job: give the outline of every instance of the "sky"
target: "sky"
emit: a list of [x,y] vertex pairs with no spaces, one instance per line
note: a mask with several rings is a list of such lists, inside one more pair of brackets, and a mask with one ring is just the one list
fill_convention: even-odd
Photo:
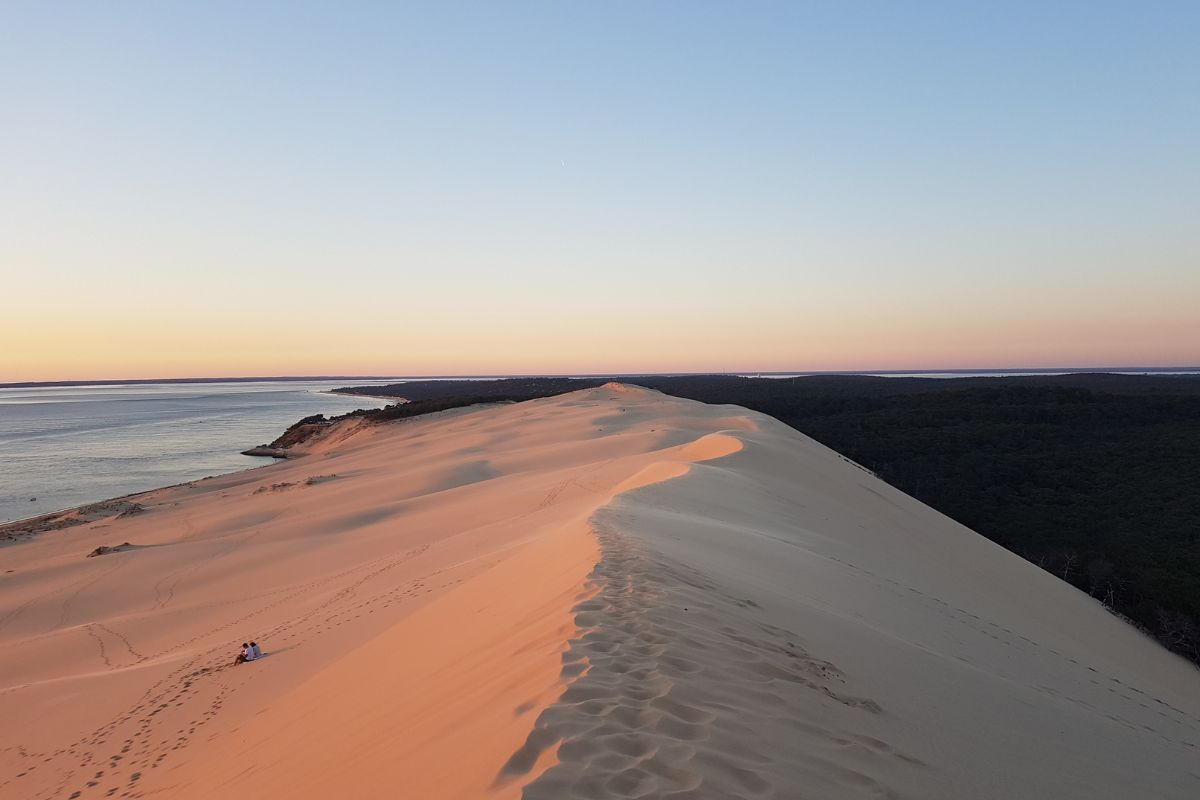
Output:
[[200,376],[351,374],[413,375],[686,371],[771,371],[1200,365],[1200,4],[1193,2],[788,2],[318,3],[6,2],[0,15],[0,381]]

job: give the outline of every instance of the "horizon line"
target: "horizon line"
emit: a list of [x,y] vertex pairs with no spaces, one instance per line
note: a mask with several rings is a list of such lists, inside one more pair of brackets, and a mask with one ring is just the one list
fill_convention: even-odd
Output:
[[1176,366],[1039,367],[980,368],[962,367],[958,368],[853,370],[761,370],[606,372],[558,373],[478,373],[415,375],[294,375],[272,376],[205,376],[162,378],[65,379],[41,381],[22,381],[0,382],[0,389],[46,387],[50,386],[121,385],[192,383],[338,381],[368,380],[372,381],[395,380],[399,381],[533,378],[580,378],[672,376],[779,376],[862,375],[866,376],[932,374],[1027,373],[1031,375],[1046,374],[1200,372],[1200,365]]

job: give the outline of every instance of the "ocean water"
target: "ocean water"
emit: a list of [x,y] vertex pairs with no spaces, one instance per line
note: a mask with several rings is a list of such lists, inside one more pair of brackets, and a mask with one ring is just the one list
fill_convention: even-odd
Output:
[[385,400],[327,394],[327,390],[347,384],[343,382],[248,382],[13,388],[0,390],[0,522],[20,519],[87,503],[270,463],[270,459],[242,456],[240,451],[272,440],[300,418],[317,413],[332,414],[385,405]]

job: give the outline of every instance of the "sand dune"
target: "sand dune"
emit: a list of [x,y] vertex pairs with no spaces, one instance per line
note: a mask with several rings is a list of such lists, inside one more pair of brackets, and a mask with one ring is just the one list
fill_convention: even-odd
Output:
[[[739,408],[701,405],[630,387],[610,386],[522,404],[457,410],[383,426],[344,422],[287,463],[139,495],[140,514],[97,518],[0,548],[0,798],[209,797],[245,789],[260,797],[797,798],[1192,798],[1200,791],[1200,676],[1085,596],[877,480],[867,472],[774,420]],[[229,666],[239,643],[257,638],[268,657],[251,665]],[[87,559],[94,548],[126,543],[130,548]]]

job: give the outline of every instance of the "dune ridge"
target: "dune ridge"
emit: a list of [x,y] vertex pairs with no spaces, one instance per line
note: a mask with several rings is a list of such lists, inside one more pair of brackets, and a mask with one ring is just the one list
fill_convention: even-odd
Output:
[[742,447],[718,461],[693,464],[684,479],[652,485],[618,496],[593,517],[603,556],[592,577],[598,593],[574,608],[580,632],[565,656],[566,666],[581,675],[537,721],[530,743],[556,742],[558,762],[526,787],[525,798],[934,798],[1185,798],[1200,790],[1200,673],[1109,613],[1089,597],[876,479],[868,471],[773,420],[751,413],[754,429],[737,434]]
[[[846,459],[770,418],[737,407],[704,405],[629,386],[610,385],[520,404],[455,410],[381,426],[350,420],[304,443],[301,459],[138,496],[139,515],[92,520],[0,549],[0,717],[19,721],[0,732],[0,798],[210,797],[248,787],[263,797],[824,798],[1193,797],[1200,785],[1200,709],[1197,672],[1075,590],[888,486]],[[228,666],[237,643],[256,637],[269,655],[258,664]],[[87,551],[127,541],[132,548],[88,559]]]

